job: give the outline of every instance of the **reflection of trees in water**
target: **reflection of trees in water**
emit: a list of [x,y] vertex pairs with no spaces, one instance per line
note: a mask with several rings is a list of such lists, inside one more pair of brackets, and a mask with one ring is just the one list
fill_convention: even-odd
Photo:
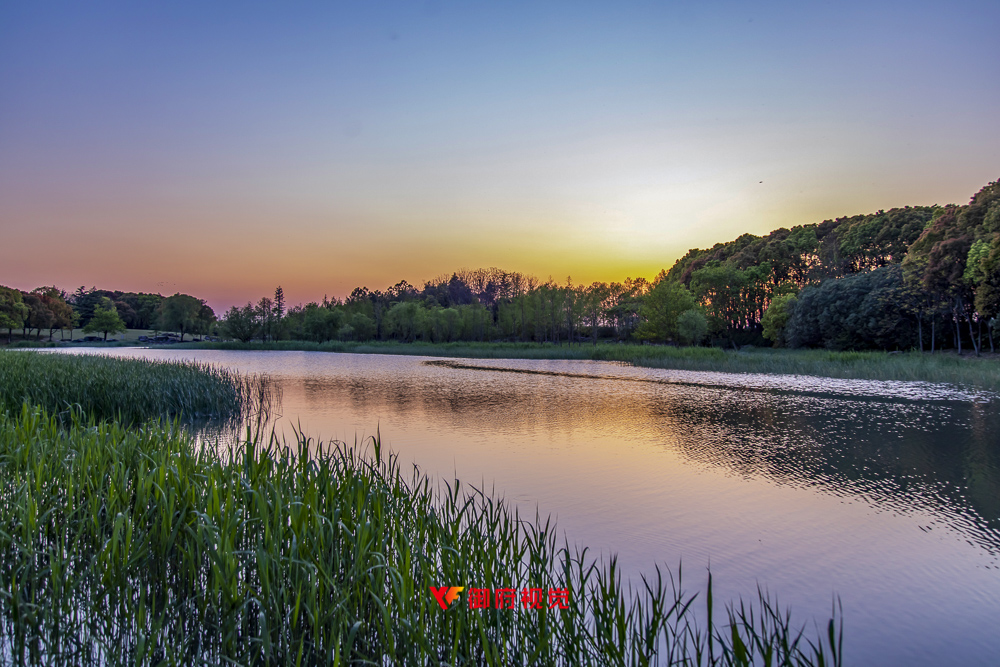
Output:
[[583,429],[602,430],[621,423],[640,424],[649,420],[650,406],[622,392],[597,393],[577,391],[573,381],[567,380],[559,387],[546,378],[520,378],[515,382],[502,381],[487,383],[471,382],[467,379],[455,382],[404,377],[391,381],[339,378],[305,379],[299,384],[304,394],[306,404],[319,407],[346,401],[355,413],[375,414],[387,407],[408,420],[432,425],[443,423],[462,429],[520,432],[526,430],[540,430],[555,434],[569,434]]
[[820,488],[831,494],[860,498],[877,508],[903,512],[924,509],[993,553],[1000,553],[1000,449],[995,444],[1000,428],[1000,410],[994,405],[936,401],[900,401],[647,382],[632,382],[544,372],[478,372],[464,368],[453,376],[430,376],[311,378],[298,381],[307,405],[326,406],[342,401],[358,414],[372,414],[388,408],[409,421],[481,433],[545,433],[567,437],[584,432],[606,435],[637,435],[647,442],[668,442],[692,461],[723,467],[745,476],[764,476],[779,483]]
[[994,554],[1000,554],[1000,449],[996,445],[996,433],[1000,432],[1000,411],[996,406],[954,402],[944,403],[889,402],[870,399],[803,398],[759,395],[714,403],[685,402],[678,408],[677,421],[694,426],[702,437],[684,437],[678,447],[693,459],[723,466],[746,476],[762,475],[782,483],[818,487],[836,495],[859,497],[877,508],[903,512],[925,509]]

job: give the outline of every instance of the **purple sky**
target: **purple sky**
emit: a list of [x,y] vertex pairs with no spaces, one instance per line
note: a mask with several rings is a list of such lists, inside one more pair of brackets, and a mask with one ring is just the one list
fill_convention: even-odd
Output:
[[381,289],[403,278],[415,284],[462,267],[494,266],[577,282],[655,275],[691,247],[705,247],[740,235],[909,204],[964,203],[981,186],[1000,177],[1000,3],[995,2],[667,3],[401,3],[108,3],[13,2],[0,5],[0,282],[27,290],[43,284],[195,294],[219,309],[267,294],[281,283],[291,303],[344,295],[357,285]]

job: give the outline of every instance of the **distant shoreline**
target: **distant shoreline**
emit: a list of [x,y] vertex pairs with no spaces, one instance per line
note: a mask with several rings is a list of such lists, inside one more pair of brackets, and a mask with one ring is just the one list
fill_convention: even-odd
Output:
[[235,341],[211,342],[190,342],[162,345],[137,345],[129,340],[107,344],[56,344],[57,347],[143,347],[151,349],[189,349],[267,351],[298,351],[412,355],[438,357],[530,359],[574,359],[624,362],[638,366],[684,370],[742,373],[788,374],[872,380],[944,382],[1000,392],[1000,354],[984,352],[979,358],[971,352],[959,356],[953,351],[931,353],[868,351],[858,352],[803,349],[746,348],[738,351],[707,347],[681,347],[627,343],[580,343],[559,345],[550,343],[447,343],[351,342],[331,341],[323,343],[288,341],[242,343]]

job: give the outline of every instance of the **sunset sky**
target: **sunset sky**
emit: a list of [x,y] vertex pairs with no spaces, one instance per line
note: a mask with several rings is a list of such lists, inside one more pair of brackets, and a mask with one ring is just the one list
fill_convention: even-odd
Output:
[[1000,177],[1000,2],[459,2],[241,3],[233,2],[6,2],[0,5],[0,284],[26,289],[48,285],[194,294],[217,310],[271,293],[281,283],[290,304],[344,295],[360,284],[379,290],[403,278],[416,285],[455,269],[494,266],[577,283],[655,275],[692,247],[706,247],[740,235],[909,204],[965,203],[978,188]]

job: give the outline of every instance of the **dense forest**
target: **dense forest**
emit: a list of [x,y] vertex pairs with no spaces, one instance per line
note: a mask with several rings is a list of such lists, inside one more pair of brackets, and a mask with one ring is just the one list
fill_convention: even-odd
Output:
[[127,328],[173,330],[186,334],[217,334],[243,341],[293,339],[321,342],[332,340],[588,342],[604,340],[735,347],[754,345],[896,350],[993,349],[1000,307],[1000,182],[992,182],[975,194],[967,205],[905,207],[776,230],[764,237],[748,234],[706,250],[693,249],[650,282],[642,278],[574,285],[495,268],[457,271],[428,281],[420,289],[402,281],[382,291],[359,287],[343,300],[334,298],[287,308],[281,287],[270,297],[229,310],[219,321],[203,300],[181,294],[170,296],[79,288],[73,295],[48,286],[26,293],[0,286],[0,328],[21,329],[24,335],[78,326],[107,335]]

